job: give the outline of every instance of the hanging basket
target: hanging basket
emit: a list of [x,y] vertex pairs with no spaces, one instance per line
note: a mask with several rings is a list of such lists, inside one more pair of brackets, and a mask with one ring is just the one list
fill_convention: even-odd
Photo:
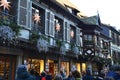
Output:
[[11,41],[14,39],[15,39],[16,34],[15,33],[9,26],[0,26],[0,38],[4,40]]
[[37,48],[39,52],[43,51],[47,52],[48,50],[48,43],[45,39],[41,38],[39,38],[37,42]]
[[66,47],[63,43],[62,46],[60,48],[60,52],[63,54],[67,53],[66,52]]
[[77,56],[80,52],[79,49],[76,45],[73,49],[73,54],[74,52]]

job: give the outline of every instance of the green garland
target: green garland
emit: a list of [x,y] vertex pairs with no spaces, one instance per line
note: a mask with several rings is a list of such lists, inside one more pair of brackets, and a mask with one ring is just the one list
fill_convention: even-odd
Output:
[[37,34],[39,33],[33,32],[32,31],[30,38],[30,42],[37,44],[36,43],[39,38],[41,36]]
[[21,28],[23,28],[14,23],[10,23],[9,26],[10,28],[11,26],[12,30],[16,32],[16,35],[21,35],[19,33]]
[[49,38],[46,36],[42,34],[43,35],[40,35],[36,32],[31,32],[30,41],[31,42],[35,44],[36,44],[38,39],[40,38],[46,40],[48,42],[49,42]]
[[19,34],[21,27],[14,23],[10,23],[8,24],[9,23],[5,23],[1,21],[0,22],[0,26],[5,25],[5,26],[9,26],[14,32],[15,30],[15,32],[17,36],[21,34]]

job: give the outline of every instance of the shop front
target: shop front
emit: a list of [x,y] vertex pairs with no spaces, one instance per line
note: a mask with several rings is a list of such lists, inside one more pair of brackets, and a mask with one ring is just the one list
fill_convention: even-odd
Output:
[[[44,60],[40,59],[36,59],[28,58],[27,63],[27,68],[29,72],[31,69],[35,69],[33,70],[38,71],[36,72],[40,74],[43,70],[44,72]],[[26,62],[24,59],[24,64]]]
[[86,71],[87,67],[86,63],[81,63],[81,72],[85,72]]
[[57,74],[58,72],[58,61],[54,60],[52,60],[48,59],[45,66],[45,71],[49,73],[53,76]]
[[2,79],[5,80],[14,80],[15,76],[16,68],[16,56],[10,55],[6,55],[0,54],[0,77],[4,78]]
[[71,67],[71,71],[75,71],[76,70],[81,73],[81,68],[82,70],[81,65],[80,63],[72,63]]
[[26,51],[23,56],[23,62],[27,67],[27,68],[29,72],[32,68],[33,69],[39,73],[39,74],[44,71],[46,71],[46,72],[51,74],[53,76],[57,73],[58,73],[59,70],[58,69],[59,64],[58,63],[58,55],[51,53],[45,53],[47,54],[41,53],[34,53],[34,51]]
[[65,61],[60,63],[62,64],[61,65],[60,69],[67,77],[69,74],[69,70],[70,72],[69,67],[69,62]]
[[21,49],[14,48],[8,47],[4,47],[0,46],[0,77],[4,79],[2,80],[15,80],[16,72],[16,70],[17,66],[21,64],[21,57],[23,54]]

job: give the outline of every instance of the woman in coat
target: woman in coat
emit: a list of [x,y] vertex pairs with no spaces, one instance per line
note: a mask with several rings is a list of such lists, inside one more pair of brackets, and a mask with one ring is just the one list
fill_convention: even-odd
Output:
[[73,76],[75,79],[76,80],[82,80],[81,77],[81,75],[79,71],[76,70],[72,72]]

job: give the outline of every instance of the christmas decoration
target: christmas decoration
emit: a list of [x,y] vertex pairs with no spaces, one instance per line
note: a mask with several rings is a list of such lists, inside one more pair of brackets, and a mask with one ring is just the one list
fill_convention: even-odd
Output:
[[8,0],[1,0],[0,3],[0,7],[2,7],[3,5],[4,10],[7,9],[9,10],[10,6],[9,3],[11,3],[6,1]]
[[70,34],[73,39],[74,36],[74,31],[72,30]]
[[48,50],[48,43],[45,39],[41,38],[39,38],[37,42],[37,47],[39,52],[43,51],[47,52]]
[[16,35],[14,31],[8,26],[0,26],[0,40],[4,41],[2,42],[5,43],[5,41],[11,42],[16,39]]
[[79,49],[76,45],[73,49],[73,51],[75,54],[79,54],[80,52],[79,53]]
[[63,54],[67,53],[66,52],[66,48],[65,43],[62,43],[62,46],[60,48],[60,52]]
[[33,18],[36,23],[40,22],[40,16],[38,14],[34,14]]
[[58,23],[56,23],[56,28],[57,32],[60,31],[60,24]]

